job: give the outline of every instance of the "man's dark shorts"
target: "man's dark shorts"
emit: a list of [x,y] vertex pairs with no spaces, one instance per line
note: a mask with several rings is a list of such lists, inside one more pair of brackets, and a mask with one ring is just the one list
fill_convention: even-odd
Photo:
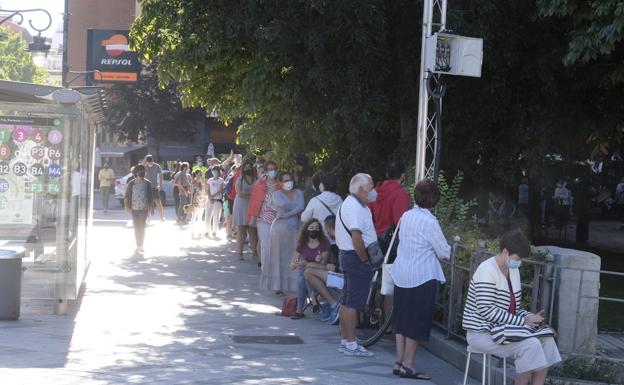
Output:
[[348,251],[340,250],[339,255],[340,266],[344,274],[345,281],[340,302],[344,306],[358,310],[364,310],[365,308],[369,289],[373,274],[372,266],[368,262],[362,263],[355,251]]
[[158,188],[152,188],[152,198],[155,202],[156,200],[160,201],[160,193]]

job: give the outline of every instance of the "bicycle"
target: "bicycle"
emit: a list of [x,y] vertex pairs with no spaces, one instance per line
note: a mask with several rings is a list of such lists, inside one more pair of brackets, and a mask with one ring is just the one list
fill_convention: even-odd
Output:
[[[377,268],[374,273],[369,288],[365,309],[359,313],[359,325],[356,329],[356,336],[360,344],[365,347],[371,346],[380,340],[386,334],[390,327],[393,309],[391,301],[392,297],[381,294],[382,284],[382,268]],[[385,263],[392,263],[395,257],[398,244],[398,226],[392,226],[379,240],[380,245],[385,253]]]
[[388,297],[381,294],[381,284],[382,278],[381,269],[375,271],[369,289],[365,310],[359,313],[359,325],[356,331],[356,336],[359,343],[364,347],[368,347],[379,341],[388,330],[391,323],[392,309],[392,303],[389,304],[389,310],[386,315],[384,311],[384,306],[388,300]]

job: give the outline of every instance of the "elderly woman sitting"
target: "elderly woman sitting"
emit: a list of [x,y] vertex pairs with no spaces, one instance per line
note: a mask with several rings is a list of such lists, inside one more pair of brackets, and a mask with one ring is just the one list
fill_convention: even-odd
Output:
[[544,385],[549,367],[562,360],[553,337],[554,331],[547,326],[543,326],[543,311],[533,314],[519,307],[521,300],[521,285],[519,269],[522,259],[530,256],[530,243],[521,231],[516,230],[504,233],[500,241],[499,254],[481,263],[472,277],[463,316],[463,328],[467,330],[467,341],[473,348],[502,357],[514,357],[516,370],[515,385]]

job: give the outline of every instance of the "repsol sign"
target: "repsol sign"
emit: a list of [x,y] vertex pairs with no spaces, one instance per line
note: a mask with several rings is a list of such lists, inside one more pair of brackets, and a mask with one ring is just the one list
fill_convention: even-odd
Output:
[[141,68],[141,64],[136,53],[130,50],[130,42],[128,34],[129,30],[115,30],[89,29],[87,42],[87,69],[90,73],[88,78],[90,84],[101,83],[133,83],[137,81]]

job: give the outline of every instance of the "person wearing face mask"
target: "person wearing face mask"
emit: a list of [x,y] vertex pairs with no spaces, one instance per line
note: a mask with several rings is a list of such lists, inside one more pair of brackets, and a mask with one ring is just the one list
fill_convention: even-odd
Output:
[[250,198],[253,186],[256,181],[256,175],[254,165],[252,161],[249,159],[244,161],[241,167],[241,176],[234,182],[236,194],[233,206],[232,224],[237,230],[237,253],[240,260],[243,260],[243,249],[245,240],[249,234],[249,244],[253,257],[254,261],[259,262],[257,247],[258,242],[257,237],[257,231],[255,226],[251,226],[247,219],[247,212]]
[[439,259],[450,259],[451,248],[446,240],[437,220],[430,210],[439,200],[440,192],[432,180],[424,180],[417,183],[414,189],[414,207],[402,215],[398,234],[399,240],[396,259],[388,270],[394,284],[393,307],[392,320],[396,342],[396,358],[392,373],[401,377],[423,380],[429,379],[428,375],[417,372],[415,368],[416,350],[422,342],[428,340],[432,325],[433,313],[438,282],[444,283],[445,279]]
[[290,268],[298,271],[297,286],[297,309],[295,315],[291,319],[300,319],[304,317],[303,310],[305,308],[307,296],[310,296],[314,314],[320,312],[320,305],[316,299],[316,295],[304,278],[305,269],[314,267],[324,269],[328,262],[328,257],[330,246],[322,230],[321,224],[317,219],[312,218],[303,225],[300,231],[296,249],[293,257],[290,263]]
[[339,249],[339,262],[345,277],[345,282],[340,303],[339,312],[341,340],[338,350],[347,356],[362,357],[370,357],[374,355],[356,341],[355,330],[357,324],[358,312],[365,309],[369,286],[374,273],[366,248],[377,240],[371,212],[367,204],[375,201],[376,197],[372,178],[369,174],[359,173],[352,177],[349,186],[350,195],[346,198],[337,213],[336,226],[336,243]]
[[482,262],[476,270],[471,280],[463,315],[463,327],[467,332],[467,340],[470,346],[480,351],[493,354],[499,357],[514,357],[516,376],[514,384],[521,385],[544,385],[549,367],[561,361],[561,357],[554,339],[554,331],[544,324],[544,314],[543,310],[533,314],[521,308],[521,283],[519,269],[522,259],[530,256],[530,244],[525,235],[518,229],[502,234],[499,246],[499,254]]
[[247,220],[249,225],[257,227],[260,257],[259,267],[263,266],[269,253],[269,238],[271,225],[275,219],[276,211],[268,204],[272,199],[274,192],[282,190],[282,185],[277,178],[277,164],[273,161],[268,161],[263,165],[266,173],[263,177],[259,177],[252,189],[247,212]]
[[[301,221],[306,222],[313,218],[317,219],[321,224],[329,215],[336,215],[342,203],[342,198],[336,193],[337,187],[337,178],[333,175],[327,174],[322,176],[319,185],[320,194],[310,199],[305,209],[301,215]],[[330,239],[330,243],[335,245],[335,241]],[[323,227],[326,236],[328,235],[327,230]]]
[[223,205],[223,197],[224,181],[221,177],[221,170],[219,166],[213,166],[210,171],[213,176],[206,181],[206,186],[207,198],[205,218],[206,232],[208,238],[212,237],[212,239],[218,240],[217,235],[219,228]]
[[102,201],[104,213],[107,213],[109,206],[109,200],[110,190],[112,186],[112,183],[114,179],[114,173],[112,169],[110,169],[108,163],[104,163],[103,168],[99,171],[98,178],[101,192],[102,196]]
[[377,185],[375,189],[378,193],[377,200],[369,205],[372,213],[377,235],[380,237],[392,226],[396,226],[400,218],[409,208],[409,195],[402,185],[405,180],[405,167],[402,162],[396,161],[389,164],[387,168],[386,173],[388,179]]
[[152,192],[152,184],[145,178],[146,174],[145,167],[139,163],[134,169],[135,178],[127,184],[124,202],[126,211],[131,213],[135,235],[136,246],[135,255],[143,254],[144,248],[145,229],[147,220],[150,215],[153,197]]
[[268,205],[276,214],[270,228],[268,244],[270,250],[261,265],[260,287],[269,290],[274,290],[278,293],[294,292],[297,288],[297,275],[290,269],[290,263],[295,251],[295,241],[300,224],[299,215],[303,210],[304,206],[303,191],[294,188],[293,174],[284,171],[280,176],[282,189],[273,193],[272,198],[268,201]]
[[192,168],[192,173],[194,174],[198,169],[201,173],[202,178],[203,177],[205,176],[208,169],[207,165],[205,164],[203,156],[199,155],[197,155],[195,159],[195,163]]

